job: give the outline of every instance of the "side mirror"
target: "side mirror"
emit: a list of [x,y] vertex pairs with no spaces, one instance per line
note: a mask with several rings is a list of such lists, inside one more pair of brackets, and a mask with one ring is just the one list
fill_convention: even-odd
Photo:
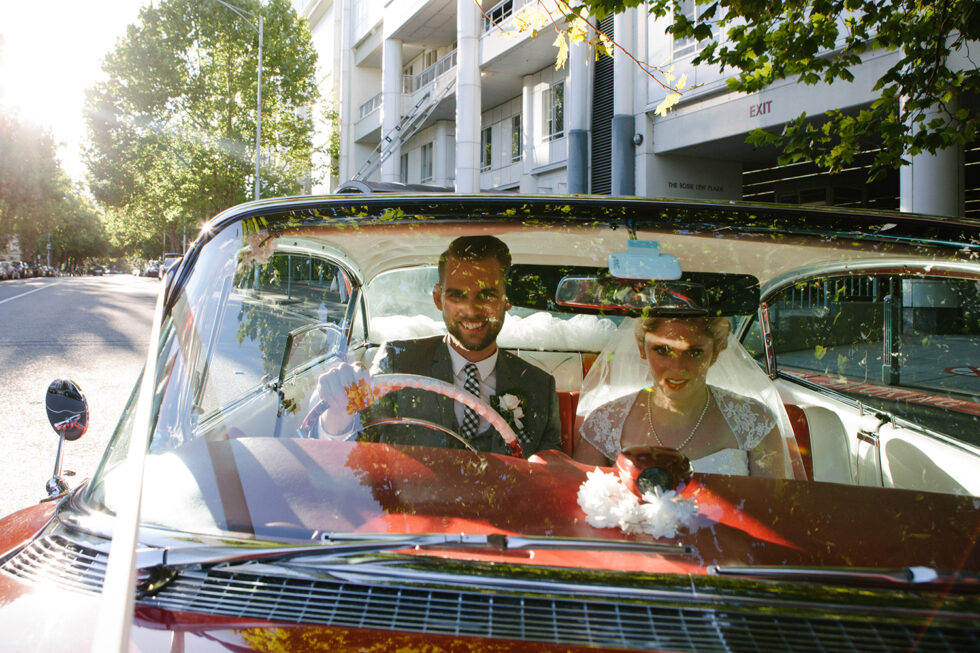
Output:
[[56,498],[69,490],[61,476],[62,470],[63,442],[78,440],[87,430],[89,415],[87,402],[79,387],[73,381],[66,379],[57,379],[48,386],[45,403],[48,420],[59,437],[59,441],[53,475],[46,485],[48,499]]

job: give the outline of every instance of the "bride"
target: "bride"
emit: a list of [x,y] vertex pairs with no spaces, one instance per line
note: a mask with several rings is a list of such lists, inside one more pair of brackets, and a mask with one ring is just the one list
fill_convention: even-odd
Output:
[[574,449],[574,459],[587,464],[609,465],[624,448],[636,445],[652,445],[680,450],[692,461],[695,472],[793,478],[802,465],[790,457],[792,432],[773,385],[732,337],[729,318],[694,318],[652,317],[625,321],[586,378],[578,413],[585,416]]

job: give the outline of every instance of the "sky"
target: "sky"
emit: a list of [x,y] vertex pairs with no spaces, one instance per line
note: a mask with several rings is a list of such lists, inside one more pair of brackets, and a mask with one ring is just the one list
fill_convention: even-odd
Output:
[[102,77],[101,66],[104,56],[113,49],[117,39],[125,33],[126,26],[137,20],[140,7],[151,0],[0,0],[0,110],[47,128],[59,145],[59,157],[66,172],[75,180],[82,181],[85,173],[81,160],[81,150],[86,131],[83,115],[84,92]]

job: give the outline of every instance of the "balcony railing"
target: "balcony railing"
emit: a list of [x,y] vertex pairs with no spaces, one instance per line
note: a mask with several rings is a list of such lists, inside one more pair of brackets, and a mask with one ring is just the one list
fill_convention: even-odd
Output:
[[380,92],[359,107],[359,119],[362,119],[377,109],[381,107],[382,103],[382,94]]
[[508,18],[528,4],[529,0],[503,0],[485,12],[483,20],[483,33],[489,32]]
[[443,74],[453,69],[457,64],[457,52],[454,50],[443,57],[417,75],[403,77],[403,93],[414,93],[435,81],[439,77]]

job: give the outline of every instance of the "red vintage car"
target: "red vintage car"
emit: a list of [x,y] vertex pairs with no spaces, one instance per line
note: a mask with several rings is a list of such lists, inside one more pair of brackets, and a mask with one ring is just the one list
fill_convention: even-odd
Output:
[[[3,650],[466,650],[867,651],[980,649],[980,401],[980,224],[890,213],[610,198],[377,194],[264,201],[233,208],[213,219],[162,289],[147,366],[94,477],[71,492],[57,474],[48,483],[50,499],[0,520],[0,624]],[[425,361],[494,350],[490,392],[471,394],[433,362],[432,371],[397,368],[424,343],[437,343]],[[458,267],[450,243],[487,241],[505,243],[510,265],[499,264],[506,296]],[[74,384],[56,381],[48,392],[49,417],[66,442],[84,433],[87,405]],[[696,386],[704,408],[662,419],[660,398]],[[663,338],[664,330],[708,323],[725,327],[722,339]],[[339,386],[351,427],[334,428]],[[656,371],[682,358],[698,371]],[[467,432],[470,410],[483,429]],[[503,361],[521,372],[513,381]]]

